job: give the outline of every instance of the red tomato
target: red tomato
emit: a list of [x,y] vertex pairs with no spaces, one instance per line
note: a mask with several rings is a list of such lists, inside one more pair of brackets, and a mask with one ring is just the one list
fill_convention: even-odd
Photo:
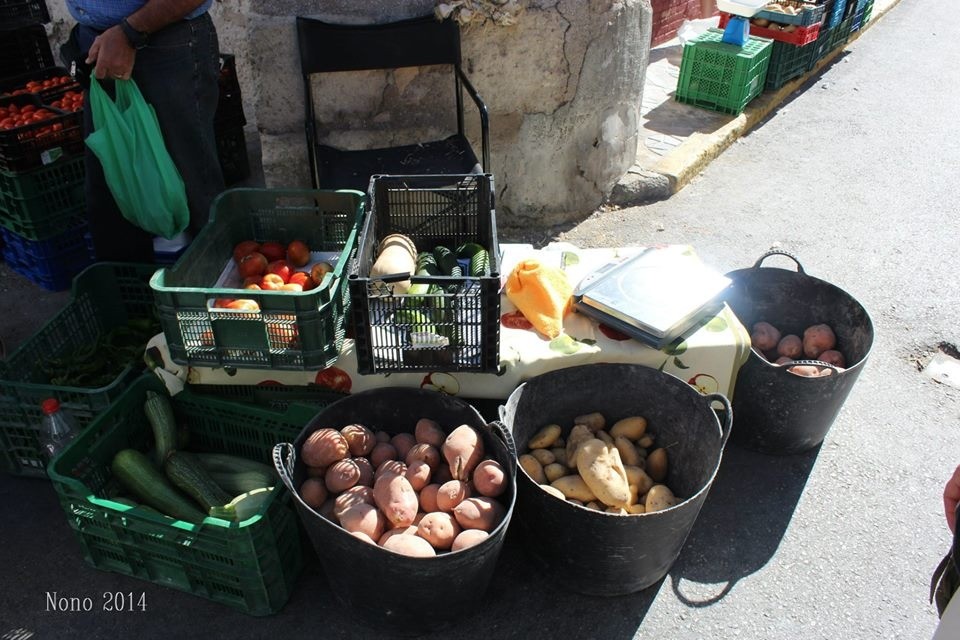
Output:
[[601,333],[602,333],[608,338],[612,340],[623,341],[631,339],[628,335],[616,329],[610,327],[604,324],[600,323],[598,327]]
[[504,327],[511,328],[522,329],[526,330],[534,327],[523,315],[520,311],[514,311],[512,312],[503,314],[501,317],[501,323]]
[[345,393],[349,393],[352,386],[352,382],[348,374],[343,370],[336,367],[330,367],[318,372],[315,379],[315,384],[326,387],[334,391]]

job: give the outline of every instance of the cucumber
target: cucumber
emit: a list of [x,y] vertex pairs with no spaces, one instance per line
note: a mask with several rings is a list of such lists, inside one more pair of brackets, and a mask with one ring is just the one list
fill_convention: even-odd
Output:
[[482,249],[472,256],[470,262],[470,273],[471,277],[481,277],[489,275],[490,265],[489,253],[485,250]]
[[400,325],[410,325],[410,330],[419,332],[436,333],[436,330],[432,320],[419,310],[409,309],[402,309],[395,312],[393,316],[394,323]]
[[418,254],[416,264],[417,274],[421,271],[426,271],[431,275],[441,275],[441,272],[433,253],[429,252],[422,252]]
[[439,268],[440,268],[444,275],[450,275],[454,268],[459,268],[456,254],[446,247],[442,245],[437,245],[433,251],[433,255]]
[[153,432],[155,444],[155,453],[158,464],[163,464],[169,454],[177,448],[178,436],[176,422],[171,404],[167,397],[152,390],[147,390],[144,406],[144,412]]
[[471,259],[479,252],[484,250],[483,246],[474,242],[468,242],[460,245],[457,249],[457,257],[463,259]]
[[122,449],[114,457],[110,466],[113,474],[124,488],[140,502],[156,509],[164,514],[187,522],[198,523],[203,521],[205,514],[190,500],[178,492],[172,484],[150,461],[144,453],[131,449]]
[[[233,498],[221,488],[199,462],[190,454],[174,450],[166,459],[164,466],[164,472],[173,484],[189,495],[200,504],[207,513],[212,515],[212,508],[224,508]],[[222,513],[216,517],[223,517]]]

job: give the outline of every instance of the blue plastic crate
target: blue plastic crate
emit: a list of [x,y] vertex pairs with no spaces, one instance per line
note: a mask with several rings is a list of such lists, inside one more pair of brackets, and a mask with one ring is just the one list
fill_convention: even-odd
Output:
[[69,288],[75,275],[94,262],[94,255],[91,236],[85,223],[48,239],[36,241],[25,238],[0,226],[0,238],[3,244],[3,258],[11,269],[47,290],[58,291]]
[[855,32],[861,29],[870,19],[874,5],[874,0],[858,0],[856,8],[854,12],[851,27],[851,32]]
[[831,29],[837,27],[844,18],[846,13],[847,5],[848,0],[826,0],[823,26]]

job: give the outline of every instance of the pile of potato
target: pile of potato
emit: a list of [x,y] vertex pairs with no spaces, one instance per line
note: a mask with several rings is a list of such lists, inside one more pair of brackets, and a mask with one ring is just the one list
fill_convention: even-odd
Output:
[[647,431],[647,420],[639,415],[619,420],[607,429],[603,413],[596,412],[575,417],[567,439],[562,438],[563,429],[559,424],[546,425],[530,438],[527,452],[519,456],[519,464],[529,477],[548,493],[560,499],[595,510],[624,515],[654,512],[679,504],[679,500],[664,482],[667,476],[668,458],[666,447],[654,448],[654,435]]
[[[842,352],[837,349],[837,341],[835,333],[829,325],[822,323],[809,326],[804,330],[802,338],[795,334],[782,335],[781,331],[768,322],[760,321],[753,325],[751,333],[751,345],[766,359],[779,365],[788,364],[796,360],[816,360],[833,365],[841,372],[846,366],[846,360]],[[797,365],[787,369],[792,373],[805,377],[818,377],[831,375],[835,369],[828,367],[821,367],[814,365]]]
[[390,434],[384,431],[373,431],[360,424],[351,424],[340,429],[320,428],[303,443],[300,454],[307,467],[308,477],[300,486],[300,495],[306,504],[359,539],[407,556],[426,557],[470,547],[485,540],[505,517],[506,509],[497,498],[507,490],[509,479],[500,463],[485,456],[483,440],[478,432],[468,425],[461,425],[448,434],[434,420],[423,418],[417,421],[413,433]]

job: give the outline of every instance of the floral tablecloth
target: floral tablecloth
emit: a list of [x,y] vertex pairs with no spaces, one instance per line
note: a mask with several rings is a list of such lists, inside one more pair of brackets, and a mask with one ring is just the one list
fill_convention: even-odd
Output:
[[[681,378],[704,393],[720,392],[732,399],[737,372],[750,354],[749,334],[727,305],[685,336],[662,349],[655,349],[574,311],[564,319],[564,334],[552,341],[538,335],[504,295],[501,299],[500,374],[425,372],[359,375],[353,340],[346,340],[335,366],[321,371],[288,371],[245,369],[232,371],[216,368],[168,366],[168,370],[190,384],[209,385],[250,385],[278,383],[288,385],[320,385],[337,391],[354,392],[389,386],[430,388],[469,398],[504,399],[525,380],[556,369],[599,362],[640,364],[658,369]],[[583,249],[564,243],[554,243],[542,249],[535,249],[530,245],[502,244],[502,273],[506,276],[518,261],[532,258],[561,267],[574,285],[598,268],[616,259],[635,254],[643,247]],[[690,248],[691,259],[699,259]],[[166,350],[160,339],[161,352]]]

